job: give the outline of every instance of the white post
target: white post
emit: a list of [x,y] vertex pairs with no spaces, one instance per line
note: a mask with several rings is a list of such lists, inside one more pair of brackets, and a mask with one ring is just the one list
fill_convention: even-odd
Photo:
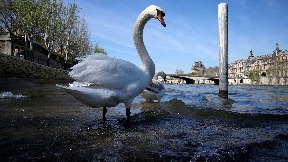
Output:
[[220,96],[224,96],[223,95],[228,97],[228,5],[225,3],[220,3],[218,6],[218,16],[219,36],[219,92]]

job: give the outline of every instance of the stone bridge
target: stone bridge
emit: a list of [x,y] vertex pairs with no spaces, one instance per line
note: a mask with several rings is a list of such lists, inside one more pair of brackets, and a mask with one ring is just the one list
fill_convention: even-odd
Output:
[[212,84],[219,85],[219,77],[213,76],[192,76],[188,74],[177,75],[173,74],[166,74],[166,76],[171,78],[172,79],[177,79],[179,80],[180,78],[180,82],[178,83],[194,84]]

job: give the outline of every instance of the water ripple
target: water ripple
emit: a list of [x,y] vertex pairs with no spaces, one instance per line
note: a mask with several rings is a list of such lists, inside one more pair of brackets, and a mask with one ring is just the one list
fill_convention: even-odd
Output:
[[201,85],[189,84],[191,85],[184,84],[180,85],[170,84],[164,84],[167,90],[166,94],[161,101],[168,101],[172,99],[177,99],[183,101],[187,105],[191,106],[195,108],[208,108],[221,109],[225,110],[239,113],[262,114],[270,114],[279,115],[288,114],[288,88],[284,86],[255,86],[247,85],[229,86],[229,93],[227,99],[219,97],[218,94],[219,90],[218,86],[214,85]]

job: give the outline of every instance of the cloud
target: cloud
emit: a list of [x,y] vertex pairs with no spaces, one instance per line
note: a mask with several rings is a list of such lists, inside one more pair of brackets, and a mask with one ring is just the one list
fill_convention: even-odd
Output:
[[[219,38],[218,27],[217,6],[219,1],[202,1],[172,1],[168,3],[165,1],[157,1],[153,3],[162,7],[166,13],[165,20],[167,27],[165,28],[156,20],[153,19],[146,24],[144,32],[144,40],[147,50],[155,62],[157,70],[167,70],[174,72],[177,68],[185,71],[189,71],[194,61],[204,61],[206,67],[213,66],[218,66],[218,40]],[[255,56],[270,53],[274,50],[276,41],[279,41],[281,49],[287,48],[288,41],[287,32],[288,16],[286,8],[288,2],[281,0],[257,1],[242,0],[240,1],[228,1],[229,13],[229,61],[233,62],[239,59],[244,59],[248,57],[251,47]],[[153,1],[111,1],[88,1],[79,5],[84,9],[81,12],[85,15],[93,40],[105,48],[110,56],[120,58],[139,64],[140,60],[135,49],[132,36],[133,28],[136,18],[143,9]],[[181,62],[181,66],[179,68],[179,62]]]

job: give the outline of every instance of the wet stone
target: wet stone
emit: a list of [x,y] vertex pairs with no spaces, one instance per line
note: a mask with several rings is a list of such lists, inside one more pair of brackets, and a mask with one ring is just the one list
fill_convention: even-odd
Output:
[[[253,100],[245,100],[245,96],[249,96],[246,92],[237,96],[237,91],[247,90],[236,86],[232,96],[233,104],[229,99],[230,106],[221,107],[222,101],[216,98],[217,93],[204,91],[208,89],[217,91],[217,87],[188,85],[167,85],[167,94],[163,98],[161,103],[147,103],[140,97],[136,97],[131,110],[132,114],[131,119],[127,125],[125,114],[125,106],[121,104],[113,108],[108,108],[107,121],[102,121],[102,108],[97,109],[89,108],[61,89],[56,87],[56,83],[18,79],[0,80],[1,92],[7,92],[8,98],[0,99],[0,129],[0,159],[4,161],[284,161],[288,159],[287,154],[288,141],[287,110],[280,109],[276,111],[272,110],[267,111],[266,107],[262,107],[263,111],[256,107],[243,111],[246,104],[256,105]],[[281,100],[283,100],[283,94],[287,93],[284,88],[278,88],[276,94],[283,92]],[[285,98],[284,103],[280,101],[271,106],[285,104]],[[254,87],[249,87],[249,92]],[[17,98],[15,95],[22,95]]]

